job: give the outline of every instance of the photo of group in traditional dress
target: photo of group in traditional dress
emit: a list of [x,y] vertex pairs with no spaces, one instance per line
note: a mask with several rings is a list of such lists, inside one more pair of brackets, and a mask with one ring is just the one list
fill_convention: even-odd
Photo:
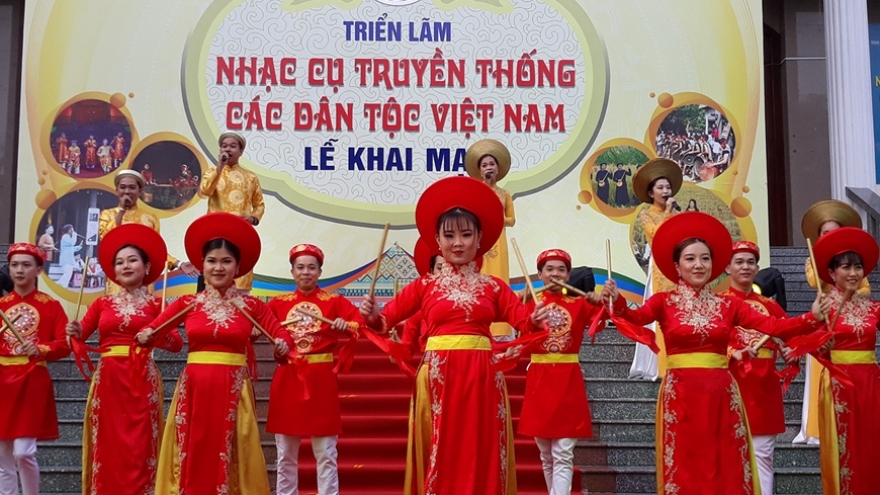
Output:
[[125,115],[113,105],[105,101],[90,99],[73,103],[61,111],[55,119],[50,135],[50,145],[54,161],[70,176],[80,178],[94,178],[104,176],[118,169],[128,155],[131,145],[131,127]]
[[648,157],[642,152],[630,146],[616,146],[603,151],[596,159],[592,167],[591,180],[596,197],[605,204],[617,209],[632,208],[640,203],[639,199],[633,194],[632,183],[632,177],[639,167],[648,161]]
[[172,210],[186,205],[197,194],[201,178],[203,174],[201,161],[192,150],[183,144],[171,141],[160,141],[149,145],[138,151],[133,158],[131,168],[140,172],[144,179],[145,184],[144,188],[143,201],[150,206],[164,210]]
[[707,181],[719,176],[729,169],[735,156],[736,139],[731,124],[721,111],[706,105],[691,104],[676,108],[661,122],[655,141],[657,156],[675,161],[679,164],[684,180],[696,183]]

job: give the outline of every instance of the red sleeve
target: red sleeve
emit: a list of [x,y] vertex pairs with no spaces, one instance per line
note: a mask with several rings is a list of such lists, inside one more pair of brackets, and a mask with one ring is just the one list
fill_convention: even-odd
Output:
[[771,298],[764,298],[764,304],[771,316],[779,318],[785,318],[788,316],[785,310],[784,311],[777,301]]
[[252,298],[248,305],[248,309],[255,320],[274,338],[281,338],[287,343],[289,347],[293,348],[294,344],[289,332],[282,327],[276,317],[270,309],[267,304],[255,298]]
[[644,304],[636,309],[629,308],[626,304],[626,300],[622,296],[618,296],[617,300],[614,305],[614,312],[619,315],[625,320],[636,325],[643,326],[656,321],[662,317],[668,292],[661,292],[651,296]]
[[98,329],[101,312],[104,310],[105,304],[106,296],[102,296],[91,304],[88,308],[80,323],[82,327],[81,341],[85,341]]
[[53,299],[47,306],[51,314],[50,340],[40,343],[40,349],[44,359],[48,361],[58,360],[68,356],[71,351],[66,342],[66,326],[69,320],[60,304]]
[[179,298],[166,307],[165,311],[158,315],[151,323],[144,327],[144,329],[148,328],[154,330],[166,323],[169,324],[163,329],[163,333],[167,333],[177,328],[185,319],[188,313],[178,316],[179,313],[193,302],[195,296],[191,295],[187,295]]
[[335,306],[336,316],[342,318],[350,323],[351,329],[356,332],[361,328],[367,326],[357,307],[346,298],[341,296],[336,298],[336,302]]
[[542,330],[542,328],[534,325],[531,319],[532,310],[526,304],[522,303],[521,298],[506,284],[496,277],[495,281],[499,284],[500,288],[497,299],[496,312],[496,321],[505,321],[523,334],[535,332]]
[[[183,340],[179,332],[166,332],[164,337],[156,341],[155,347],[176,353],[181,351],[183,347]],[[161,312],[161,299],[155,296],[151,302],[151,309],[157,314]]]
[[785,339],[812,332],[822,326],[821,322],[817,321],[810,312],[795,318],[781,318],[763,315],[754,309],[747,303],[737,298],[727,297],[734,315],[734,325],[752,329],[773,336]]
[[380,319],[382,326],[374,329],[382,333],[386,333],[392,328],[402,321],[412,316],[420,309],[425,285],[424,277],[414,281],[408,285],[401,291],[384,307],[380,313]]

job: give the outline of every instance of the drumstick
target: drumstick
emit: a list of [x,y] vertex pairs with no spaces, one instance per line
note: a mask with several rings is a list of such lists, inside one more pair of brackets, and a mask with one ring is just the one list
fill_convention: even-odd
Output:
[[321,322],[332,325],[335,321],[319,315],[312,313],[307,310],[300,308],[296,308],[296,311],[304,315],[312,318]]
[[299,317],[295,317],[287,320],[280,323],[281,326],[287,326],[291,325],[300,321],[303,319]]
[[91,257],[87,256],[85,258],[83,272],[81,280],[81,286],[80,286],[74,315],[73,320],[76,321],[79,319],[79,315],[82,302],[83,295],[85,284],[85,271],[88,265],[90,258]]
[[515,238],[511,238],[511,242],[521,270],[523,272],[527,289],[529,294],[533,300],[537,302],[537,297],[534,289],[532,285],[531,280],[517,243]]
[[833,331],[837,321],[842,311],[841,311],[843,306],[849,299],[853,295],[853,290],[847,288],[844,295],[844,298],[839,306],[834,318],[831,322],[829,327],[829,331]]
[[0,317],[14,337],[18,340],[19,344],[24,345],[25,341],[23,337],[17,329],[16,329],[12,320],[10,320],[6,313],[0,310]]
[[[816,283],[817,295],[822,296],[824,291],[823,290],[822,281],[820,277],[814,253],[811,239],[806,238],[810,261],[813,270],[814,276]],[[823,319],[827,324],[828,320],[828,315],[823,313]]]
[[[607,272],[607,276],[608,280],[613,280],[612,275],[611,249],[610,239],[606,239],[605,243],[606,251]],[[610,294],[608,300],[610,309],[613,305],[613,303]]]
[[756,352],[759,350],[770,341],[771,337],[770,335],[764,335],[758,342],[757,341],[753,347],[753,348]]
[[166,321],[158,326],[158,327],[151,332],[151,335],[155,335],[161,331],[166,327],[173,321],[181,317],[195,307],[195,303],[189,305]]
[[569,291],[583,297],[587,297],[588,293],[566,283],[556,279],[551,279],[551,283],[558,286],[563,287]]
[[[0,335],[2,335],[9,327],[5,322],[2,327],[1,329],[0,327]],[[21,314],[17,314],[9,321],[14,324],[21,316]]]
[[161,298],[161,311],[164,312],[166,305],[167,286],[168,276],[169,269],[165,268],[163,275],[163,286]]
[[374,294],[375,287],[379,273],[382,260],[384,256],[385,245],[387,238],[388,232],[390,228],[390,224],[386,223],[384,227],[383,233],[377,258],[369,291],[370,298],[372,298]]
[[271,342],[274,343],[276,339],[270,334],[241,306],[234,302],[232,304],[237,308],[246,319],[263,335]]

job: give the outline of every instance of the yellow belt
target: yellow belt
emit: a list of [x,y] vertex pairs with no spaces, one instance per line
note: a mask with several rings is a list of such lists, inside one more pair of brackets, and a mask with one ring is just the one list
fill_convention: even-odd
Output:
[[759,349],[757,354],[757,358],[764,359],[772,359],[774,356],[774,352],[770,349],[762,348],[760,349]]
[[875,364],[876,362],[875,352],[867,350],[831,350],[831,359],[834,364]]
[[246,357],[244,354],[224,352],[208,351],[198,351],[189,353],[187,361],[188,364],[214,364],[234,366],[246,366]]
[[667,369],[694,368],[728,368],[728,360],[726,356],[721,354],[696,352],[697,353],[690,353],[671,355],[667,355]]
[[579,355],[571,353],[569,354],[563,354],[554,353],[550,354],[531,354],[531,363],[544,364],[574,363],[579,363]]
[[114,346],[110,346],[108,352],[101,353],[101,357],[128,357],[130,350],[130,346],[126,345],[116,345]]
[[[30,360],[28,356],[0,356],[0,366],[8,366],[25,365],[29,364]],[[37,361],[36,365],[46,366],[46,361]]]
[[302,354],[298,355],[298,359],[304,362],[311,364],[320,363],[332,363],[334,360],[332,353],[320,353],[316,354]]
[[491,343],[488,337],[473,335],[445,335],[439,336],[429,337],[426,346],[426,351],[459,350],[491,350]]

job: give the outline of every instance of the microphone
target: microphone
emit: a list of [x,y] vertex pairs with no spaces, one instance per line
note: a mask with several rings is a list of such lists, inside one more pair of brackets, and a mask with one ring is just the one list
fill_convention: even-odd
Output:
[[221,156],[221,161],[222,163],[226,163],[228,161],[229,155],[226,153],[222,153]]
[[673,202],[672,209],[676,211],[682,211],[680,206],[677,202]]

